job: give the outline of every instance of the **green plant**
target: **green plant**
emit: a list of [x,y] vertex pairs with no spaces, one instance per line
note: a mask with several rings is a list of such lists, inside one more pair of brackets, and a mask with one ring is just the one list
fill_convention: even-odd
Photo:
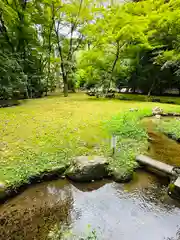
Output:
[[118,138],[115,155],[113,157],[111,161],[110,159],[110,168],[115,169],[121,171],[124,175],[132,173],[137,164],[135,160],[136,155],[137,155],[145,151],[146,151],[147,146],[147,142],[148,136],[146,131],[141,122],[141,118],[150,114],[149,110],[142,110],[144,111],[134,112],[126,112],[120,115],[118,115],[112,118],[107,124],[109,130],[112,135],[114,135],[118,136]]
[[160,131],[169,135],[176,140],[180,139],[180,123],[179,119],[173,118],[175,119],[172,119],[168,121],[164,121],[162,120],[159,125],[158,128]]
[[56,225],[55,225],[53,229],[49,232],[48,239],[51,240],[66,240],[70,239],[77,240],[98,240],[97,235],[97,234],[96,230],[91,230],[91,226],[89,224],[87,227],[87,231],[82,235],[86,235],[84,237],[80,237],[75,234],[73,234],[71,230],[62,228],[60,226]]

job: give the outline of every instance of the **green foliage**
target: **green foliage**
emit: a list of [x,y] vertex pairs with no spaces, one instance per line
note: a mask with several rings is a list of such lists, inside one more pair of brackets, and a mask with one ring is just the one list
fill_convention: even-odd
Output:
[[21,4],[20,1],[14,0],[16,1],[2,1],[0,8],[0,33],[1,31],[0,44],[1,49],[0,56],[0,66],[1,72],[0,79],[0,98],[6,99],[11,98],[24,98],[41,97],[45,89],[45,84],[44,80],[45,76],[44,62],[44,53],[41,47],[41,41],[39,37],[38,32],[36,28],[36,24],[35,17],[37,13],[34,8],[34,1],[23,1]]
[[[154,1],[149,1],[127,2],[123,4],[101,8],[102,14],[100,18],[95,18],[93,23],[87,25],[85,33],[90,44],[88,48],[78,56],[78,72],[84,71],[84,76],[87,76],[85,86],[89,85],[90,80],[95,85],[109,87],[114,85],[119,88],[125,86],[136,90],[140,90],[144,93],[150,95],[151,93],[160,95],[167,89],[172,88],[176,88],[180,89],[179,68],[180,67],[179,60],[179,38],[180,34],[179,25],[179,19],[180,11],[178,7],[180,3],[179,0],[163,1],[162,0]],[[88,74],[90,66],[94,75]]]
[[147,109],[136,112],[126,112],[123,114],[118,115],[114,117],[107,123],[107,127],[109,130],[111,135],[116,135],[118,138],[115,155],[114,155],[112,160],[110,162],[110,169],[115,169],[122,175],[122,179],[126,179],[126,175],[132,174],[134,169],[137,165],[135,158],[138,154],[142,153],[147,150],[147,140],[148,136],[146,130],[141,123],[140,120],[143,117],[150,115],[152,113]]
[[[138,141],[134,141],[131,139],[127,141],[118,141],[117,146],[117,150],[115,154],[110,161],[109,169],[113,171],[111,172],[117,172],[117,177],[123,180],[129,179],[128,178],[128,176],[132,174],[133,174],[134,169],[137,167],[137,162],[135,161],[135,157],[140,153],[141,153],[146,150],[145,149],[146,144],[141,142],[141,144],[140,145]],[[144,150],[143,148],[144,146]]]
[[1,90],[0,94],[1,98],[10,98],[14,97],[14,92],[19,93],[19,97],[25,97],[29,98],[42,96],[43,92],[53,91],[58,83],[64,86],[64,93],[66,97],[68,93],[68,89],[74,91],[76,87],[101,87],[106,89],[115,87],[120,88],[124,86],[134,89],[132,91],[140,90],[144,93],[149,95],[154,94],[162,94],[167,89],[172,88],[176,88],[180,89],[180,57],[179,46],[180,32],[179,27],[180,11],[178,7],[180,4],[179,0],[164,1],[164,0],[151,1],[126,2],[119,4],[104,4],[100,1],[86,0],[81,1],[75,0],[64,2],[56,0],[30,1],[24,0],[21,4],[18,0],[12,1],[7,1],[1,0],[0,15],[0,30],[1,34],[0,38],[1,56],[0,58],[1,80],[0,84]]
[[179,140],[180,138],[180,122],[178,118],[177,119],[173,119],[166,121],[161,121],[159,126],[158,127],[160,131],[169,135],[176,140]]
[[49,236],[48,234],[48,239],[51,240],[66,240],[70,239],[77,240],[96,240],[98,239],[97,236],[96,230],[91,230],[91,226],[89,225],[88,224],[87,231],[82,235],[86,235],[84,237],[80,237],[74,234],[68,229],[69,230],[65,229],[62,229],[61,226],[59,226],[55,225],[54,229],[50,231]]
[[54,90],[58,81],[63,80],[64,87],[66,84],[66,92],[69,88],[73,91],[75,86],[74,79],[74,72],[76,68],[75,52],[83,45],[83,36],[82,32],[85,25],[92,19],[92,15],[91,11],[94,6],[91,1],[86,0],[80,1],[73,0],[69,2],[62,2],[57,0],[45,1],[30,1],[26,0],[22,1],[16,0],[12,1],[10,0],[6,1],[2,0],[0,4],[0,41],[1,53],[0,62],[1,76],[0,85],[1,89],[0,98],[13,98],[14,91],[19,93],[19,97],[27,98],[40,97],[44,92],[47,93]]
[[119,136],[123,138],[130,138],[138,140],[140,140],[147,137],[147,135],[145,129],[143,129],[142,124],[137,119],[144,115],[143,114],[138,112],[139,113],[130,112],[128,112],[124,114],[119,116],[114,117],[109,124],[109,128],[111,129],[111,133]]

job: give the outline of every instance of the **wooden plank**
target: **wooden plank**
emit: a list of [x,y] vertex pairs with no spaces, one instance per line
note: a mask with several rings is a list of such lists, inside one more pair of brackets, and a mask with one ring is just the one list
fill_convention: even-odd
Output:
[[147,156],[143,155],[140,155],[136,157],[136,161],[140,163],[142,165],[144,165],[151,168],[161,172],[161,171],[169,176],[173,176],[174,175],[173,170],[174,167],[165,163],[155,160]]

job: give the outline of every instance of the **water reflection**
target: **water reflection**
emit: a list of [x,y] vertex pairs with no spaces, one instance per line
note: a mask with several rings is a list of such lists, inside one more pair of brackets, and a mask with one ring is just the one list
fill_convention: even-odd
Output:
[[52,230],[57,223],[63,222],[63,225],[69,225],[71,221],[70,213],[72,208],[72,203],[73,201],[71,191],[71,185],[67,185],[66,181],[59,181],[46,184],[41,184],[29,189],[17,197],[5,204],[0,208],[0,240],[16,239],[20,240],[27,239],[35,239],[39,240],[41,239],[45,239]]
[[[0,240],[16,239],[20,240],[38,239],[51,239],[55,240],[60,239],[79,239],[84,236],[87,229],[87,225],[90,224],[92,229],[96,229],[99,239],[104,240],[125,240],[138,239],[155,240],[176,240],[178,235],[178,226],[180,223],[180,210],[178,203],[168,197],[166,193],[166,186],[164,181],[159,181],[156,176],[142,172],[138,172],[132,182],[127,184],[120,184],[108,181],[102,181],[89,184],[75,184],[73,185],[69,182],[60,180],[49,183],[40,184],[24,192],[24,193],[3,205],[0,209]],[[78,238],[73,236],[79,236]]]
[[112,182],[111,180],[105,179],[103,181],[99,180],[101,181],[97,181],[89,183],[81,183],[71,182],[71,183],[74,187],[78,189],[82,192],[88,192],[95,191],[107,184]]
[[180,238],[180,228],[178,228],[176,233],[175,236],[176,237],[169,237],[165,240],[179,240]]

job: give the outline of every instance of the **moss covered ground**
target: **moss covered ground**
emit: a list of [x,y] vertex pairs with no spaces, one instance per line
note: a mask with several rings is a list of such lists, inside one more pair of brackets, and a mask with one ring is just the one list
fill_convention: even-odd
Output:
[[[29,176],[51,168],[68,161],[74,156],[79,155],[111,155],[110,144],[111,135],[114,133],[118,135],[118,141],[121,151],[117,154],[115,163],[119,164],[119,159],[123,156],[126,164],[128,159],[134,157],[134,149],[143,149],[143,145],[146,141],[146,133],[138,123],[140,117],[150,114],[153,107],[159,106],[169,112],[180,111],[180,106],[176,105],[140,101],[133,97],[131,101],[127,101],[115,99],[112,100],[91,98],[82,93],[71,94],[67,99],[61,96],[51,96],[46,98],[22,101],[21,105],[13,107],[0,109],[0,134],[1,138],[0,145],[0,181],[8,185],[12,185],[21,182],[26,182]],[[138,108],[139,111],[126,114],[130,108]],[[125,151],[128,148],[130,152]]]

